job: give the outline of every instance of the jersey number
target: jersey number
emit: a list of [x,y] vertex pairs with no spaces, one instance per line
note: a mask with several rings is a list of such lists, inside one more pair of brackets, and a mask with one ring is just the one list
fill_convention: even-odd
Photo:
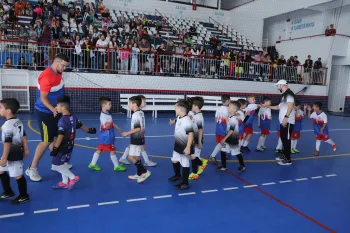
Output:
[[22,127],[23,126],[19,126],[18,125],[19,133],[21,133]]

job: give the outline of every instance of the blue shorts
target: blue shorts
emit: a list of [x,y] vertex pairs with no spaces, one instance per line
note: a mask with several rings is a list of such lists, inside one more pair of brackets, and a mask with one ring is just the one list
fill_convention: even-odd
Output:
[[53,114],[50,114],[39,111],[36,108],[35,110],[35,114],[37,119],[38,125],[40,129],[41,138],[42,142],[53,142],[54,138],[57,137],[58,129],[58,122],[60,118],[59,116],[54,117]]
[[72,152],[66,153],[59,152],[57,155],[52,158],[52,164],[58,166],[65,164],[63,163],[68,163],[70,160]]

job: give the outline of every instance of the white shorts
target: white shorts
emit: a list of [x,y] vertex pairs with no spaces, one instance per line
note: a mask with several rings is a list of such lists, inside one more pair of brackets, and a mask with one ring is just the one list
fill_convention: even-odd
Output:
[[194,154],[191,154],[192,159],[193,158],[197,157],[200,158],[201,149],[196,146],[195,145],[195,149]]
[[174,151],[173,150],[173,154],[171,160],[174,162],[180,162],[181,166],[184,167],[189,167],[190,163],[190,157],[183,154],[180,154]]
[[233,156],[235,156],[241,153],[240,150],[240,146],[238,145],[232,145],[225,143],[221,150],[222,151],[228,153],[229,153]]
[[8,172],[10,177],[17,177],[23,175],[23,161],[8,161],[7,164],[8,165],[4,167],[0,166],[0,172]]
[[129,155],[132,156],[141,156],[143,145],[134,145],[130,144],[129,149]]

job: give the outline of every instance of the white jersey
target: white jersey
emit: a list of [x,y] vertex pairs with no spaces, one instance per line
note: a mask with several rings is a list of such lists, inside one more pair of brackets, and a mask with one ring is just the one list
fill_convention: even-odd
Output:
[[248,104],[248,105],[244,110],[245,113],[249,115],[250,115],[250,113],[255,111],[258,107],[257,104]]
[[[188,140],[188,134],[192,132],[194,132],[193,129],[193,123],[191,119],[187,116],[183,116],[183,117],[178,116],[176,122],[175,131],[175,135],[174,133],[175,140],[174,151],[180,154],[184,154],[184,151],[187,146]],[[191,147],[191,154],[195,153],[194,152],[194,147]]]
[[[24,127],[22,121],[17,118],[13,118],[6,120],[2,127],[2,140],[5,144],[6,142],[11,143],[11,149],[7,159],[10,161],[15,161],[22,160],[23,158],[23,154],[20,149],[22,147],[22,139],[24,135],[25,137]],[[14,150],[15,148],[19,149],[20,150]],[[15,153],[18,152],[20,153]]]
[[[279,110],[279,120],[281,124],[286,115],[288,110],[288,103],[293,103],[294,105],[294,97],[291,95],[286,95],[284,98],[283,96],[281,102],[279,105],[280,109]],[[289,124],[295,124],[295,111],[294,106],[289,116],[288,121]]]
[[136,129],[134,128],[138,128],[142,129],[138,132],[130,135],[130,140],[131,140],[130,144],[135,145],[143,145],[145,142],[145,135],[144,137],[145,131],[145,121],[144,112],[140,110],[134,112],[131,119],[131,130]]
[[[195,144],[199,144],[199,130],[204,128],[204,120],[202,112],[194,113],[192,111],[192,118],[191,118],[193,123],[194,139]],[[202,144],[203,142],[203,136],[202,138]]]

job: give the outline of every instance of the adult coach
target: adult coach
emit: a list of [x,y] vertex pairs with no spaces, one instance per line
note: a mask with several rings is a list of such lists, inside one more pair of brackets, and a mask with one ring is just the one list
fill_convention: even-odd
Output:
[[37,170],[38,163],[45,152],[50,145],[55,139],[57,135],[58,127],[58,123],[59,117],[56,115],[58,114],[55,108],[56,104],[56,100],[64,96],[64,83],[62,79],[62,74],[66,68],[69,62],[69,58],[63,54],[58,54],[54,59],[52,65],[48,67],[42,72],[38,78],[37,89],[37,99],[35,105],[35,113],[40,130],[41,138],[42,141],[38,144],[36,148],[34,157],[31,166],[27,169],[25,173],[29,176],[32,181],[39,181],[43,178],[39,174]]
[[278,158],[278,164],[286,166],[292,164],[291,157],[291,136],[295,122],[295,111],[294,107],[295,97],[294,93],[288,88],[287,80],[280,80],[275,84],[277,88],[282,94],[282,99],[279,105],[275,106],[270,106],[270,108],[275,110],[279,110],[280,133],[280,137],[284,148],[282,157]]

